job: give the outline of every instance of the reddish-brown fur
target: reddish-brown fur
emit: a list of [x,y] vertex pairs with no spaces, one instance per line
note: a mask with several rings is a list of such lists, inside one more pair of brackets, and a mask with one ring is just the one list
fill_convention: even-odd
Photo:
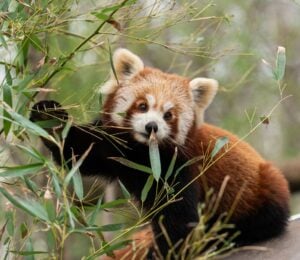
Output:
[[[117,78],[113,75],[101,89],[106,95],[102,118],[91,124],[97,129],[103,126],[114,135],[116,131],[124,137],[131,149],[123,149],[124,156],[132,161],[143,164],[149,161],[148,146],[150,133],[155,131],[161,152],[162,179],[164,179],[176,146],[179,152],[175,164],[176,170],[188,160],[199,156],[203,159],[196,164],[183,168],[179,174],[170,176],[167,183],[175,182],[173,195],[177,201],[162,208],[150,221],[154,234],[144,231],[134,236],[134,240],[140,239],[144,243],[136,242],[143,247],[137,254],[132,246],[116,252],[117,259],[132,259],[135,254],[141,258],[147,248],[152,247],[154,239],[159,252],[166,257],[171,246],[162,234],[162,223],[173,245],[179,245],[188,235],[192,228],[190,224],[199,221],[197,207],[199,202],[203,202],[209,189],[213,189],[215,194],[220,194],[221,186],[223,193],[214,218],[229,212],[229,222],[234,223],[241,234],[235,241],[241,245],[273,237],[283,233],[288,217],[288,203],[289,193],[287,183],[279,170],[263,159],[252,147],[229,132],[203,122],[204,113],[216,94],[218,84],[214,79],[198,78],[191,80],[175,75],[164,73],[156,69],[144,68],[143,62],[138,57],[127,50],[121,49],[115,52],[113,59]],[[119,178],[134,197],[140,199],[147,177],[131,169],[118,164],[109,159],[117,154],[109,141],[104,138],[96,131],[91,134],[84,129],[90,129],[90,125],[80,127],[74,126],[70,128],[64,147],[64,161],[71,162],[74,154],[80,158],[86,150],[94,144],[88,156],[81,167],[81,174],[95,174],[113,180]],[[44,110],[48,113],[47,108],[59,107],[56,102],[43,101],[34,106],[31,120],[39,122]],[[143,206],[148,210],[154,205],[157,190],[153,185]],[[221,137],[227,137],[229,141],[212,159],[211,155],[216,142]],[[57,162],[61,161],[59,150],[48,144],[48,146]],[[60,114],[66,119],[67,113],[59,108],[53,115]],[[158,180],[159,189],[164,190],[164,181]],[[138,104],[142,102],[150,108],[148,112]],[[169,112],[173,113],[170,120],[164,116]],[[151,248],[148,256],[153,256],[155,249]],[[160,207],[167,202],[168,196],[160,203]],[[130,256],[124,255],[127,251]]]
[[[213,164],[196,180],[199,184],[199,190],[205,190],[204,186],[211,188],[218,192],[226,176],[230,178],[227,184],[217,211],[217,215],[225,212],[229,212],[237,198],[239,198],[231,217],[230,221],[235,221],[248,214],[255,211],[258,207],[263,206],[264,202],[274,201],[281,204],[284,208],[289,198],[289,191],[287,182],[279,170],[270,163],[266,161],[248,144],[229,132],[214,126],[207,124],[203,124],[199,130],[193,128],[189,134],[189,141],[187,143],[187,150],[195,157],[201,155],[205,157],[210,155],[216,140],[220,137],[226,136],[230,141],[217,155]],[[149,247],[153,246],[154,241],[152,232],[148,229],[145,231],[141,231],[136,233],[133,238],[136,241],[144,241],[143,245]],[[116,259],[132,259],[135,252],[131,245],[123,250],[115,252]],[[197,177],[206,164],[194,167],[194,176]]]

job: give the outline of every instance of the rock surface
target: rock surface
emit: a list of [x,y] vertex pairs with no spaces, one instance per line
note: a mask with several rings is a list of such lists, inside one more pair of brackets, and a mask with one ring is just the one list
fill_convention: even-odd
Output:
[[255,245],[250,247],[246,247],[237,249],[226,256],[218,259],[233,260],[300,260],[300,219],[299,217],[289,222],[287,230],[284,234],[277,238],[261,243]]

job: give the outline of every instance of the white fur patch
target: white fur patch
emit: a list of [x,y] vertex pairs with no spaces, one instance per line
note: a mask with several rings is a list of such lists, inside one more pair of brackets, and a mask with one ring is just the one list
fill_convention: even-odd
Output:
[[146,98],[148,102],[148,104],[150,108],[153,108],[156,102],[156,100],[154,96],[149,94],[148,95],[147,93]]
[[174,107],[174,104],[171,102],[166,102],[163,106],[163,111],[166,112]]
[[136,97],[130,87],[126,87],[119,90],[119,92],[121,93],[117,94],[115,104],[112,110],[112,114],[111,117],[114,123],[115,123],[120,126],[124,125],[123,124],[124,118],[125,115],[123,114],[126,113],[131,106],[135,100]]
[[193,109],[186,106],[185,111],[179,115],[178,120],[178,132],[176,138],[176,140],[179,145],[183,145],[185,143],[187,136],[188,132],[190,129],[194,120],[194,113]]
[[158,129],[156,133],[158,140],[162,140],[167,138],[170,134],[170,128],[166,122],[164,121],[162,113],[157,111],[151,110],[147,111],[149,112],[144,113],[140,113],[134,114],[131,120],[131,124],[133,128],[134,133],[134,137],[135,137],[137,141],[145,143],[148,141],[148,138],[142,134],[148,135],[147,134],[147,132],[145,128],[146,124],[150,122],[154,122],[158,125]]

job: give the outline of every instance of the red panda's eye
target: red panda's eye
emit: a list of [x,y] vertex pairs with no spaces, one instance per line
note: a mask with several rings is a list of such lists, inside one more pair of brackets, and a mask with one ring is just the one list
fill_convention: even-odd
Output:
[[173,118],[173,114],[169,111],[163,114],[165,115],[163,117],[165,121],[169,121]]
[[147,104],[143,102],[144,103],[140,103],[138,106],[138,110],[141,112],[147,112],[148,108],[148,105]]

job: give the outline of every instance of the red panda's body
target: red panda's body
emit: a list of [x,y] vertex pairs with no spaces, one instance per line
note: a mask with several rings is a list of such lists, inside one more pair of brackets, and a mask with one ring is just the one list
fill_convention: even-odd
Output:
[[[288,204],[289,194],[287,182],[278,170],[264,159],[248,144],[226,131],[203,122],[204,111],[211,102],[217,90],[217,83],[214,79],[198,78],[191,80],[175,75],[167,74],[153,68],[145,68],[141,60],[129,51],[121,49],[114,54],[115,75],[101,88],[106,97],[103,109],[103,116],[92,124],[78,127],[72,126],[65,141],[64,153],[65,161],[71,161],[72,156],[81,157],[93,142],[92,148],[80,169],[83,174],[99,175],[111,179],[119,178],[126,187],[137,199],[141,199],[141,193],[148,177],[137,171],[123,166],[107,158],[120,156],[119,150],[123,150],[121,155],[134,162],[149,165],[148,145],[150,134],[154,132],[158,141],[161,155],[162,179],[164,178],[177,146],[178,154],[174,169],[177,169],[189,160],[196,157],[203,158],[196,163],[182,169],[178,176],[172,175],[167,181],[174,184],[174,191],[177,201],[168,205],[151,218],[153,236],[160,252],[165,257],[168,253],[170,244],[162,234],[162,223],[169,236],[172,244],[180,243],[191,232],[191,226],[199,221],[197,206],[204,201],[206,192],[211,188],[217,195],[224,181],[228,178],[224,191],[215,215],[216,218],[226,212],[231,212],[229,222],[234,223],[241,234],[236,241],[241,244],[245,244],[279,235],[284,230],[288,215]],[[67,118],[66,113],[56,102],[43,101],[33,106],[31,121],[45,120],[41,115],[44,111],[60,118]],[[101,136],[97,130],[101,128],[125,140],[128,148],[120,147],[116,149],[106,137]],[[212,158],[211,153],[219,137],[228,137],[228,143]],[[153,205],[157,191],[156,187],[152,187],[144,204],[149,210]],[[61,162],[59,151],[52,145],[45,141],[57,162]],[[167,194],[157,206],[162,206],[172,194]],[[161,179],[157,185],[163,191],[166,187]],[[152,234],[146,238],[152,240]],[[152,251],[147,256],[152,258]]]

